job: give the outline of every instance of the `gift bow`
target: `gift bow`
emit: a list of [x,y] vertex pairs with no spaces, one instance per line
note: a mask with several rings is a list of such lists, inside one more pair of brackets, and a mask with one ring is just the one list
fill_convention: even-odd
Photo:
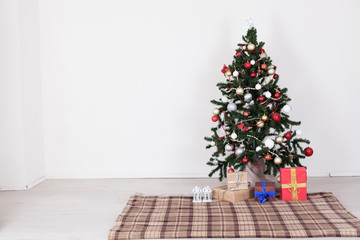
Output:
[[256,196],[259,200],[259,204],[260,202],[261,204],[265,202],[266,202],[268,196],[269,198],[270,196],[270,200],[272,197],[275,197],[275,191],[270,191],[266,192],[265,190],[266,182],[262,182],[261,184],[262,188],[262,192],[255,192],[255,198]]
[[240,185],[241,183],[245,183],[248,184],[248,182],[246,181],[240,181],[241,177],[242,172],[241,174],[241,172],[236,172],[236,180],[234,181],[228,181],[228,184],[235,183],[235,186],[230,189],[229,190],[229,191],[233,191],[237,189],[241,190],[240,189]]
[[290,169],[291,173],[291,183],[287,184],[281,184],[281,188],[288,188],[288,189],[292,194],[292,199],[293,201],[297,201],[298,199],[298,194],[300,191],[300,189],[298,188],[305,187],[308,185],[305,183],[297,183],[296,176],[296,169],[294,168],[292,168]]

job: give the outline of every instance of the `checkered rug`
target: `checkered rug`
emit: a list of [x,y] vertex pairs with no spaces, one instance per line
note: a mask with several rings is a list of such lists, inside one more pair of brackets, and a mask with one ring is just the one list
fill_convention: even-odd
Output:
[[214,201],[210,203],[192,203],[192,198],[183,196],[132,196],[128,202],[123,212],[118,218],[115,225],[110,231],[108,240],[133,239],[159,239],[182,238],[234,238],[249,237],[284,238],[333,237],[360,237],[360,221],[345,209],[331,193],[315,193],[307,195],[309,200],[292,202],[278,200],[261,204],[252,199],[246,200],[235,204],[221,201]]

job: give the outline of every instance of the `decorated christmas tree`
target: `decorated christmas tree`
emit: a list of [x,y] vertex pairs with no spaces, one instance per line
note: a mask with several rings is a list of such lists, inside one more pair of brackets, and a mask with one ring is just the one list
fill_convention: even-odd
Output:
[[225,81],[218,83],[217,86],[223,95],[221,99],[211,101],[216,107],[213,111],[212,121],[218,126],[212,128],[212,136],[204,138],[211,143],[206,147],[216,149],[207,164],[213,167],[209,177],[218,172],[220,181],[226,176],[227,172],[232,172],[236,170],[244,170],[250,163],[253,167],[259,165],[264,160],[266,167],[263,174],[276,176],[281,168],[287,166],[295,167],[302,166],[300,160],[313,154],[313,150],[308,145],[311,141],[299,137],[300,130],[295,131],[293,126],[301,125],[300,121],[291,120],[289,114],[291,107],[289,103],[291,99],[287,94],[287,88],[280,88],[278,84],[279,76],[274,65],[264,49],[264,42],[257,42],[257,31],[254,27],[250,27],[246,36],[242,36],[244,43],[238,44],[232,65],[224,65],[221,71],[225,77]]

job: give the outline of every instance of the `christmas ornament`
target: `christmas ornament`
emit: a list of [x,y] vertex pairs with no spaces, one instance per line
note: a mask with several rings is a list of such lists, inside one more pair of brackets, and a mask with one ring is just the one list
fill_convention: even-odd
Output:
[[245,148],[245,145],[244,144],[240,144],[241,149],[242,148]]
[[262,66],[260,66],[262,70],[266,70],[267,69],[267,65],[264,63],[262,64],[260,65]]
[[240,56],[243,54],[240,52],[236,52],[236,54],[235,55],[239,57]]
[[234,169],[233,168],[229,168],[227,172],[229,173],[233,173],[234,171]]
[[280,114],[275,112],[276,113],[271,114],[273,115],[271,116],[274,121],[274,122],[278,122],[282,119],[281,118]]
[[237,134],[234,132],[229,136],[233,139],[236,139],[237,138]]
[[256,47],[253,43],[249,43],[247,46],[247,50],[251,51],[255,50]]
[[240,87],[239,86],[236,90],[236,94],[239,95],[243,95],[244,91],[244,89]]
[[227,110],[231,112],[232,112],[237,110],[237,105],[234,103],[229,103],[227,106]]
[[250,63],[252,65],[254,65],[256,63],[255,60],[251,60]]
[[213,140],[210,144],[211,146],[215,146],[216,144]]
[[273,77],[275,79],[279,76],[276,74],[274,74]]
[[214,165],[218,165],[218,160],[214,160],[213,163]]
[[309,157],[313,155],[313,149],[309,147],[307,147],[304,149],[305,155],[306,156],[308,156]]
[[290,105],[286,105],[282,107],[282,112],[287,113],[291,111],[291,106]]
[[252,99],[252,94],[251,93],[247,93],[244,95],[244,99],[246,102],[250,102]]
[[264,158],[265,158],[266,161],[268,161],[272,159],[272,158],[271,154],[267,153]]
[[261,87],[261,83],[260,85],[259,83],[255,85],[255,89],[258,90],[260,90],[262,86]]
[[254,101],[253,100],[248,104],[252,106],[253,104],[254,106]]
[[248,159],[246,157],[242,159],[242,162],[246,164],[248,161]]
[[249,62],[245,62],[244,65],[244,66],[246,69],[250,69],[251,68],[251,64]]
[[221,101],[225,103],[228,102],[228,98],[225,96],[224,95],[221,99]]
[[224,75],[228,70],[229,72],[229,70],[225,64],[224,63],[223,69],[221,71]]
[[299,129],[300,130],[296,130],[296,134],[299,135],[303,134],[301,133],[303,132]]
[[257,70],[258,75],[261,75],[261,70],[259,66]]
[[278,99],[279,97],[280,99],[280,94],[281,93],[277,92],[274,94],[274,98]]
[[213,114],[217,116],[218,115],[220,114],[220,110],[216,108],[213,110]]
[[261,120],[259,120],[256,124],[256,126],[260,128],[264,127],[264,122]]
[[266,53],[264,52],[260,54],[260,58],[263,59],[268,57]]
[[233,149],[232,145],[228,144],[226,145],[225,146],[225,150],[228,151],[232,151]]
[[264,92],[263,94],[266,98],[270,98],[271,97],[271,93],[268,91]]
[[274,147],[274,141],[272,139],[268,138],[267,137],[264,141],[265,146],[269,148],[270,149]]
[[261,48],[260,53],[265,53],[265,51],[266,50],[262,49]]
[[273,75],[275,73],[275,69],[274,68],[270,68],[270,70],[269,68],[267,72],[268,74],[269,75]]
[[229,77],[230,76],[232,75],[231,71],[226,71],[225,75]]
[[263,115],[261,119],[261,120],[265,121],[269,118],[265,115]]
[[242,148],[237,148],[235,151],[236,156],[240,156],[244,151],[244,149]]
[[249,75],[253,78],[257,77],[256,76],[256,72],[255,74],[254,72]]
[[284,136],[286,139],[290,139],[292,136],[291,132],[287,132]]
[[278,136],[275,138],[275,142],[279,144],[281,144],[283,141],[283,137],[282,136]]
[[239,72],[235,70],[233,73],[233,76],[236,77],[239,75]]
[[245,117],[248,117],[250,113],[248,111],[244,111],[243,114]]
[[212,121],[214,122],[218,121],[218,117],[215,115],[213,116],[212,117]]
[[294,159],[294,155],[290,154],[289,155],[289,159],[292,161]]
[[281,183],[280,182],[280,175],[276,177],[277,182]]
[[258,152],[262,150],[263,149],[259,146],[257,147],[256,148],[256,152]]
[[282,163],[282,159],[278,156],[277,155],[274,159],[274,164],[279,165]]
[[258,100],[262,102],[262,100],[263,102],[265,98],[263,96],[259,96]]

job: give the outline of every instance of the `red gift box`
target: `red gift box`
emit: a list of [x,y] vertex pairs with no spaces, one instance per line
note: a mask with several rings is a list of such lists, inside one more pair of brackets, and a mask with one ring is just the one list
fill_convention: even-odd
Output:
[[288,201],[307,200],[307,179],[306,168],[302,167],[296,167],[292,168],[281,168],[280,171],[280,177],[281,191],[280,198],[284,201]]

